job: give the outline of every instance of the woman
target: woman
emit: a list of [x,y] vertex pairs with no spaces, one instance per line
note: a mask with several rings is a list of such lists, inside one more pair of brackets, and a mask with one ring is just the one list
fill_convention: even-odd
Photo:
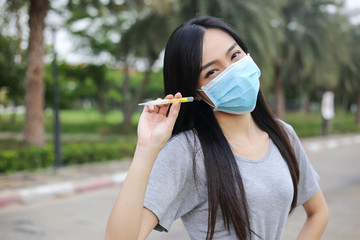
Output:
[[219,19],[208,17],[194,19],[176,29],[170,38],[166,47],[164,63],[164,86],[167,99],[194,96],[197,101],[180,105],[145,106],[138,125],[138,143],[130,169],[109,218],[106,234],[107,239],[145,239],[153,229],[168,231],[172,222],[181,217],[191,239],[280,239],[288,215],[297,205],[302,205],[307,214],[307,219],[297,239],[320,239],[328,220],[328,210],[318,183],[318,176],[309,162],[296,134],[290,126],[279,120],[272,114],[259,88],[260,70],[248,54],[246,45],[234,30]]

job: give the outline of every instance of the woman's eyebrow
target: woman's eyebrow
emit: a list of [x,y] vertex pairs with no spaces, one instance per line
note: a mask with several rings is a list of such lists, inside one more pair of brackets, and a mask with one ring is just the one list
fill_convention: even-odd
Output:
[[[216,60],[214,61],[212,61],[206,64],[201,67],[200,71],[202,71],[210,66],[216,62]],[[238,44],[235,42],[235,43],[231,45],[229,49],[228,48],[227,53],[234,49]]]
[[201,67],[200,71],[202,71],[210,66],[216,62],[217,61],[212,61],[206,64]]
[[231,46],[228,50],[227,52],[229,52],[235,48],[238,44],[236,42],[232,45]]

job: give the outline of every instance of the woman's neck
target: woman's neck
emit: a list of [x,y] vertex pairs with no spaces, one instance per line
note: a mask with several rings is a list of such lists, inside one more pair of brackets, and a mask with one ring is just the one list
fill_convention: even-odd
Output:
[[225,136],[228,140],[233,139],[241,139],[249,141],[255,140],[257,136],[262,133],[261,129],[257,125],[252,117],[251,113],[241,114],[238,115],[225,113],[224,112],[216,111],[214,113],[217,120]]

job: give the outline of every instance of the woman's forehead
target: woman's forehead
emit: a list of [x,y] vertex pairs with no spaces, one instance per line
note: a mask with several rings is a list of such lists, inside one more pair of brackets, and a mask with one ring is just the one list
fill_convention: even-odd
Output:
[[208,28],[205,32],[203,39],[202,58],[202,62],[214,61],[215,60],[219,57],[225,54],[231,45],[232,45],[236,42],[234,38],[227,33],[219,29],[212,28]]

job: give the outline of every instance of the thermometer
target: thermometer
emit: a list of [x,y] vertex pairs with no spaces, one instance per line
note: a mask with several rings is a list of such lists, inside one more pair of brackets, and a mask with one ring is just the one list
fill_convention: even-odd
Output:
[[169,99],[153,100],[144,103],[140,103],[137,105],[158,105],[169,104],[177,102],[185,103],[186,102],[190,102],[194,101],[194,98],[192,97],[186,97],[182,98],[177,98]]

